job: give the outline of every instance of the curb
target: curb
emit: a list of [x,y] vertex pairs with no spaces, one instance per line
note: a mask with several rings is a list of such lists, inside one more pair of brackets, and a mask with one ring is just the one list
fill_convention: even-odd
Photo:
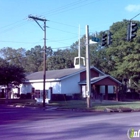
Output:
[[124,112],[133,112],[134,110],[130,108],[106,108],[105,107],[104,112],[121,112],[119,113]]
[[60,111],[68,111],[81,112],[105,112],[102,110],[92,110],[82,109],[78,109],[74,108],[72,109],[62,108],[58,108],[55,110]]
[[[126,108],[106,108],[103,110],[91,110],[85,109],[71,108],[62,108],[51,106],[47,106],[44,108],[42,109],[46,111],[48,110],[52,111],[50,110],[64,111],[68,111],[83,112],[101,112],[114,113],[119,112],[117,113],[130,112],[140,112],[140,109],[136,109]],[[15,104],[17,105],[7,105],[5,106],[20,108],[28,108],[37,109],[41,109],[41,108],[37,106],[33,106],[23,105]]]

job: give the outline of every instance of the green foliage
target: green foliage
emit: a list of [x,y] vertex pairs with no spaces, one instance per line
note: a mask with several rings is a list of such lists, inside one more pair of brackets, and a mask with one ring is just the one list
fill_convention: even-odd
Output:
[[[3,59],[4,60],[10,64],[13,65],[22,67],[27,72],[35,72],[43,69],[43,67],[41,67],[44,60],[44,49],[40,46],[39,45],[32,48],[31,49],[26,51],[26,50],[22,48],[17,49],[9,48],[11,47],[4,48],[0,50],[0,53]],[[47,47],[46,50],[46,56],[48,57],[52,56],[53,52],[51,48],[52,47]],[[0,62],[2,61],[1,59]]]
[[26,51],[26,59],[27,61],[25,69],[26,67],[26,71],[30,72],[34,72],[38,71],[39,66],[40,66],[43,61],[43,48],[40,46],[34,46],[36,47],[29,49],[31,50]]
[[8,64],[8,63],[5,59],[1,58],[0,59],[0,67],[3,66],[7,66]]
[[14,48],[6,47],[8,48],[4,48],[0,50],[0,53],[3,59],[8,62],[8,63],[12,65],[16,65],[22,67],[26,66],[25,65],[26,60],[25,59],[25,51],[26,53],[25,49],[21,48],[17,49],[12,49]]
[[1,65],[0,68],[0,85],[4,85],[8,86],[10,84],[18,85],[24,81],[25,79],[25,73],[23,69],[24,68],[18,67],[20,66],[8,65]]
[[49,59],[47,61],[47,69],[50,70],[62,69],[69,68],[71,67],[72,63],[64,58],[60,56],[51,56],[53,57],[49,57]]
[[[29,49],[26,53],[26,59],[27,61],[26,66],[27,64],[26,68],[26,71],[31,72],[36,72],[42,70],[43,70],[44,60],[44,48],[43,48],[40,46],[35,46],[33,49],[32,47],[30,51]],[[52,47],[46,47],[46,59],[50,57],[51,55],[52,57],[53,52],[51,48]]]
[[[110,66],[108,64],[109,60],[112,63],[111,68],[110,70],[108,67],[108,71],[111,75],[120,80],[122,80],[125,78],[129,79],[132,78],[137,84],[140,79],[140,43],[140,28],[137,33],[137,37],[131,42],[127,42],[126,39],[125,41],[126,37],[127,21],[125,20],[122,22],[118,22],[113,24],[110,28],[113,34],[113,44],[109,46],[109,47],[105,49],[107,61],[106,66],[106,67]],[[140,22],[137,23],[140,25]]]

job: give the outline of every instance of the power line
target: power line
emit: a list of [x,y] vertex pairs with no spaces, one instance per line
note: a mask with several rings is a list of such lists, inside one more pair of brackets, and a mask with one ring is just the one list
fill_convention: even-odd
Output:
[[61,47],[53,48],[53,47],[51,48],[55,50],[56,48],[57,50],[60,49],[69,49],[71,47],[69,46],[64,46],[66,47]]
[[49,42],[55,42],[62,41],[75,39],[77,36],[74,37],[65,39],[57,40],[52,39],[48,39]]
[[[29,22],[24,22],[26,21],[22,22],[23,23],[19,22],[21,23],[12,27],[10,27],[10,24],[7,26],[4,27],[8,27],[10,28],[6,28],[2,27],[4,28],[1,27],[2,30],[0,30],[1,34],[4,33],[5,33],[14,29],[22,26],[28,23]],[[12,24],[11,23],[11,25],[12,25]]]
[[23,22],[24,18],[23,20],[20,20],[12,23],[4,26],[2,27],[0,27],[0,29],[9,27],[10,26],[14,25],[18,23]]
[[[59,9],[61,10],[57,10],[53,12],[48,12],[50,13],[46,15],[48,16],[49,15],[53,15],[62,13],[68,11],[82,7],[86,5],[92,4],[93,3],[101,1],[99,0],[95,0],[86,4],[81,2],[79,2],[76,4],[70,5],[75,7],[66,6],[67,7],[61,8]],[[86,2],[88,2],[88,0],[83,0]],[[79,4],[83,4],[79,6],[76,5],[78,5]],[[77,6],[77,7],[76,8],[75,6]]]
[[76,26],[68,24],[55,21],[50,20],[50,22],[59,24],[71,27],[75,28],[79,28]]
[[47,41],[50,42],[56,42],[56,43],[68,45],[69,44],[61,41]]
[[[37,43],[41,41],[43,41],[43,39],[40,39],[40,40],[36,42],[32,42],[20,41],[14,41],[4,40],[0,40],[0,42],[9,43],[7,42],[12,43],[23,44],[21,43],[28,44],[32,44]],[[75,39],[77,39],[77,34],[76,36],[69,38],[57,40],[51,39],[48,38],[48,40],[47,38],[48,42],[56,42],[66,44],[68,44],[63,42],[63,41]]]
[[[53,11],[56,11],[57,12],[57,10],[62,10],[64,7],[67,8],[67,6],[74,5],[77,3],[77,4],[81,2],[81,0],[78,0],[78,1],[72,3],[70,3],[64,6],[59,7],[58,9],[55,9],[51,11],[48,11],[49,13],[52,13]],[[23,20],[25,20],[25,19],[22,19],[22,20],[17,21],[10,24],[4,26],[6,26],[0,27],[0,29],[6,28],[10,26],[16,25],[17,23],[21,23]],[[83,0],[83,1],[86,1],[86,0]],[[65,6],[66,6],[66,7]],[[13,29],[13,28],[12,28]]]
[[76,35],[78,34],[67,31],[55,28],[50,27],[50,29],[58,30],[59,31],[71,34],[76,34]]
[[[53,14],[60,13],[60,11],[67,9],[71,6],[73,6],[78,5],[78,4],[83,2],[88,0],[77,0],[79,1],[72,2],[65,5],[61,6],[56,9],[56,8],[48,11],[47,15],[52,15]],[[46,13],[47,12],[43,12],[42,14]]]
[[3,43],[7,42],[12,43],[16,43],[23,44],[21,43],[28,44],[32,44],[37,42],[26,42],[14,41],[6,41],[0,40],[0,42],[5,42]]
[[[100,0],[97,0],[87,3],[89,1],[87,0],[80,0],[73,2],[63,6],[59,7],[58,8],[48,12],[52,14],[53,14],[53,11],[56,12],[57,15],[59,12],[60,9],[60,12],[65,12],[69,10],[70,10],[81,7],[87,5],[92,4],[90,3],[94,3]],[[2,27],[0,27],[0,29],[8,27],[16,24],[24,20],[20,20],[15,22]],[[72,26],[70,27],[78,28],[76,26],[70,25],[63,23],[52,21],[50,22],[52,22],[65,25],[68,26]],[[74,8],[68,9],[67,8],[71,6],[77,6],[75,5],[83,4],[85,1],[87,4],[82,5]],[[15,28],[13,27],[12,27],[9,29],[4,30],[3,32],[9,31],[16,28],[21,26],[16,26]],[[63,10],[64,10],[66,11],[62,11]],[[80,28],[83,29],[85,28]]]
[[[91,1],[85,0],[77,0],[79,1],[72,2],[64,6],[59,7],[59,8],[54,10],[54,14],[60,14],[58,13],[68,11],[70,10],[81,7],[85,5],[86,5],[97,2],[98,1],[100,0]],[[78,33],[74,33],[64,30],[53,28],[49,28],[52,29],[57,30],[63,32],[76,35],[77,37],[78,35]],[[71,27],[79,29],[78,28],[77,26],[76,28],[76,26],[63,23],[52,21],[50,21],[58,24],[60,24]],[[23,42],[15,41],[11,41],[12,44],[13,43],[22,43],[31,44],[35,42]],[[60,44],[60,41],[64,41],[64,39],[62,40],[52,40],[52,42],[59,42]],[[13,28],[12,28],[8,30],[7,28],[7,31],[13,30],[11,29],[15,29]],[[49,11],[50,14],[53,14],[53,12]],[[82,29],[86,30],[84,28],[80,28]],[[17,23],[19,22],[15,22],[15,24]],[[9,26],[12,25],[11,23]],[[48,42],[50,40],[49,38]],[[10,41],[6,41],[9,42],[10,42]],[[3,26],[2,28],[4,28]],[[1,40],[0,42],[2,42]],[[64,42],[63,44],[65,44]]]

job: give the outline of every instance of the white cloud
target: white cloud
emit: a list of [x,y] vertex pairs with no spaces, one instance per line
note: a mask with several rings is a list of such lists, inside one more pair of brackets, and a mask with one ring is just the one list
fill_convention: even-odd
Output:
[[140,4],[138,5],[131,5],[133,4],[127,6],[126,5],[125,10],[131,12],[136,12],[140,11]]

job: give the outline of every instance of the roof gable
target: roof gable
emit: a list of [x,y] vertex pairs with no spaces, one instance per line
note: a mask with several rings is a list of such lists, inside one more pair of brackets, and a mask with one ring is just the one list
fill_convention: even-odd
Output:
[[[78,69],[74,68],[64,69],[56,70],[46,71],[46,78],[47,80],[51,79],[52,81],[52,79],[57,80],[55,79],[60,80],[67,78],[71,76],[73,76],[80,73],[84,71],[86,71],[86,67],[83,67]],[[43,80],[43,73],[45,72],[41,71],[38,71],[40,72],[37,72],[30,74],[26,76],[27,80]],[[96,68],[97,67],[92,66],[91,69],[93,69],[99,73],[103,75],[105,74]]]
[[[105,75],[97,77],[91,78],[90,82],[91,80],[91,84],[96,84],[99,85],[97,84],[102,85],[115,85],[115,82],[117,84],[121,84],[121,82],[109,75]],[[84,80],[78,83],[82,85],[85,84],[86,84],[86,80]],[[107,81],[105,80],[108,79]]]
[[[76,73],[80,70],[78,69],[71,68],[69,69],[64,69],[56,70],[46,71],[46,79],[60,79],[70,75],[74,73]],[[40,72],[36,72],[31,74],[26,77],[28,80],[39,80],[43,79],[43,73],[45,72],[42,71],[38,71]]]

